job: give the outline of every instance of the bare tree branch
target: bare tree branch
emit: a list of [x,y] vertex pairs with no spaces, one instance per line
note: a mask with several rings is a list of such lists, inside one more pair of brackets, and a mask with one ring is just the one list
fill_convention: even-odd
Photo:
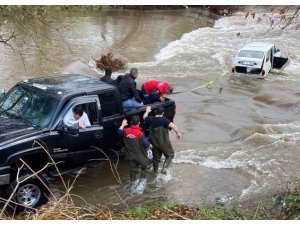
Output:
[[11,44],[9,43],[11,40],[16,38],[15,31],[15,29],[10,35],[9,37],[5,38],[4,35],[0,35],[0,43],[2,43],[6,45],[7,46],[8,46],[15,52]]
[[290,25],[291,25],[293,20],[297,17],[300,9],[300,6],[298,6],[295,12],[284,27],[281,29],[284,29]]
[[[56,36],[60,38],[66,45],[71,55],[72,53],[71,48],[68,42],[64,38],[61,32],[61,29],[65,29],[69,30],[62,22],[56,19],[49,20],[47,17],[52,7],[42,6],[43,7],[29,6],[0,6],[0,16],[10,23],[12,27],[16,28],[19,26],[26,32],[28,37],[33,41],[36,47],[41,54],[46,60],[62,66],[60,62],[50,58],[45,50],[42,49],[41,44],[39,44],[38,38],[39,36],[45,38],[50,41],[54,39],[46,34],[43,30],[39,29],[40,27],[44,28],[45,26],[47,31],[51,30],[57,32]],[[12,39],[16,39],[15,31],[8,37],[4,37],[6,36],[0,34],[0,44],[4,44],[9,47],[15,52],[12,42]],[[26,71],[25,62],[22,55],[21,50],[21,46],[16,43],[19,49],[18,53],[19,52],[22,59],[23,65]]]

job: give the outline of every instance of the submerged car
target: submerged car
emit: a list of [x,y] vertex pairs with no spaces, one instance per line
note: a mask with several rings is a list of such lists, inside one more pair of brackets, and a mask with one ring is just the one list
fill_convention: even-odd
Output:
[[274,44],[261,42],[254,42],[246,44],[244,47],[243,46],[236,56],[234,60],[234,64],[232,68],[232,73],[245,74],[255,78],[265,78],[269,74],[272,69],[283,69],[289,63],[289,59],[278,49],[276,48]]

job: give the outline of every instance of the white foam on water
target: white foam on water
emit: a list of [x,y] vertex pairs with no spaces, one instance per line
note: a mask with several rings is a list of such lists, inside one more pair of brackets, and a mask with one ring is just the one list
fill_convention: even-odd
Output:
[[[197,68],[201,67],[203,71],[212,68],[216,65],[212,58],[217,60],[221,64],[225,65],[224,58],[226,58],[225,54],[226,50],[220,53],[220,49],[222,49],[225,47],[217,39],[221,37],[219,31],[213,28],[209,28],[205,27],[207,28],[202,28],[183,35],[181,39],[175,41],[168,44],[165,48],[161,49],[159,53],[155,56],[156,60],[163,62],[166,61],[173,64],[180,65],[180,69],[187,70],[184,68]],[[216,41],[211,44],[212,40]]]
[[243,190],[242,191],[241,196],[240,194],[239,199],[241,199],[247,197],[247,196],[249,193],[253,193],[257,190],[259,186],[255,180],[252,180],[250,186],[247,188]]
[[196,162],[191,159],[190,160],[188,159],[174,159],[171,161],[175,164],[189,164],[198,165],[198,162]]
[[249,143],[263,144],[270,143],[268,144],[275,143],[282,141],[294,145],[299,141],[300,141],[300,124],[297,120],[297,122],[290,123],[274,124],[266,124],[262,125],[266,133],[254,133],[249,136],[249,137],[245,138],[244,142]]
[[138,179],[134,182],[135,183],[131,185],[130,183],[124,186],[124,189],[125,193],[129,194],[131,196],[143,194],[147,186],[147,180],[145,179]]
[[[251,167],[251,171],[254,169],[254,170],[261,171],[261,167],[259,162],[252,160],[254,159],[249,159],[250,156],[245,152],[240,151],[234,152],[227,158],[223,160],[213,156],[204,157],[200,157],[195,154],[198,154],[196,149],[193,154],[190,153],[182,157],[183,156],[178,156],[176,155],[172,162],[175,164],[190,164],[198,166],[201,166],[213,169],[230,169],[243,168],[247,171],[249,172],[249,168]],[[253,174],[257,174],[255,173],[251,172]]]
[[296,132],[294,133],[290,133],[274,134],[269,134],[267,135],[275,140],[282,140],[295,143],[300,140],[300,132]]
[[218,52],[220,53],[217,53],[211,56],[211,58],[218,61],[220,65],[225,66],[226,66],[225,58],[224,55],[226,55],[222,52]]
[[156,185],[156,187],[160,187],[164,185],[169,182],[169,181],[173,179],[173,177],[169,171],[167,169],[167,173],[165,174],[159,173],[155,179],[155,181],[154,181]]
[[300,122],[298,121],[296,121],[292,123],[285,123],[271,124],[267,124],[263,125],[265,126],[269,129],[274,129],[274,127],[277,127],[285,129],[300,129]]
[[253,169],[253,166],[256,170],[260,170],[258,165],[260,164],[258,163],[253,162],[255,161],[244,159],[246,160],[237,160],[228,158],[228,159],[223,160],[219,161],[207,160],[205,162],[199,163],[199,165],[204,166],[208,168],[217,169],[230,169],[243,168],[247,168],[251,166]]
[[245,139],[244,141],[245,143],[254,144],[254,143],[256,144],[260,144],[273,143],[273,140],[269,135],[265,134],[257,133],[255,133]]

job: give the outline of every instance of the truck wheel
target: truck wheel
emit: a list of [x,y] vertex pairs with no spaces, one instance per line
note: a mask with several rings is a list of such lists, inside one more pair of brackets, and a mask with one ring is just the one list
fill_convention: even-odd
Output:
[[[41,176],[33,176],[29,174],[23,174],[19,179],[21,182],[12,199],[12,203],[9,203],[10,209],[14,209],[18,212],[24,211],[26,209],[35,208],[47,202],[49,197],[48,182]],[[11,183],[9,187],[4,190],[3,195],[4,198],[7,199],[10,197],[14,190],[17,184],[16,179],[15,181]]]

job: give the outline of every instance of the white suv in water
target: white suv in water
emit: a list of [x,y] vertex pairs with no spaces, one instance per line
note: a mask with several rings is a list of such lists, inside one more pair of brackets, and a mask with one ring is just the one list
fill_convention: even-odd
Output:
[[241,49],[236,56],[234,60],[234,64],[232,68],[232,73],[245,74],[255,78],[263,78],[267,76],[269,72],[273,69],[282,69],[288,64],[289,60],[286,56],[282,55],[281,51],[276,48],[274,44],[259,42],[253,42],[248,44],[241,48]]

